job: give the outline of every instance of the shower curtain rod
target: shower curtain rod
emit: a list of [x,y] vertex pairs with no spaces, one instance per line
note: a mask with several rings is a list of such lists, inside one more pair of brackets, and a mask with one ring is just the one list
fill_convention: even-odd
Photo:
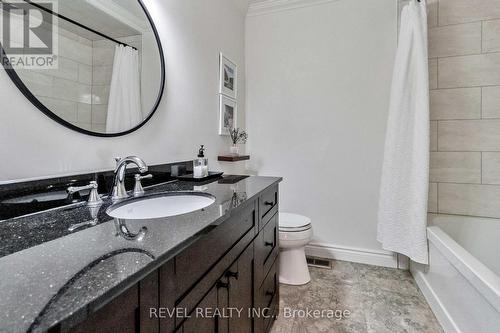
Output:
[[89,31],[102,37],[109,40],[121,45],[133,48],[134,50],[138,49],[135,47],[119,41],[111,37],[82,24],[67,17],[58,13],[56,13],[51,10],[33,2],[29,0],[24,0],[25,2],[30,4],[31,5],[52,15],[62,19],[88,31]]

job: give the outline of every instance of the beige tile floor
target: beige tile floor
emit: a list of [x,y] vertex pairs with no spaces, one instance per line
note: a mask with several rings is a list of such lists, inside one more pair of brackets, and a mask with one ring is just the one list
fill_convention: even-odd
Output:
[[[272,329],[271,333],[314,333],[318,332],[379,333],[416,332],[435,333],[443,331],[409,272],[400,270],[366,265],[339,261],[333,261],[333,270],[318,268],[310,268],[312,281],[308,284],[303,286],[294,286],[280,285],[280,314]],[[305,313],[295,312],[295,317],[292,316],[292,310],[325,310],[322,314],[310,312],[308,317]],[[350,315],[338,320],[341,311],[349,310]]]

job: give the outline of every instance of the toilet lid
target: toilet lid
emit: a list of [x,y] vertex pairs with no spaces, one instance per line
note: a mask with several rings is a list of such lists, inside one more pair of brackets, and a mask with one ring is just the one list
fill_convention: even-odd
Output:
[[279,212],[279,229],[283,231],[301,231],[306,230],[311,228],[311,219],[307,217],[301,215],[288,213],[283,213]]

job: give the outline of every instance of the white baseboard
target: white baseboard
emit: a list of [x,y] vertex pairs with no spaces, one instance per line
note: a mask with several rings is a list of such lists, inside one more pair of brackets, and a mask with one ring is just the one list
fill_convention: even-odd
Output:
[[462,332],[458,327],[455,322],[450,315],[446,310],[442,303],[427,281],[424,273],[420,270],[411,269],[411,272],[418,286],[432,310],[441,325],[446,333],[460,333]]
[[398,259],[396,254],[390,252],[378,251],[356,248],[338,246],[330,244],[316,243],[311,243],[306,246],[306,255],[315,257],[360,263],[365,264],[387,267],[394,268],[398,268]]

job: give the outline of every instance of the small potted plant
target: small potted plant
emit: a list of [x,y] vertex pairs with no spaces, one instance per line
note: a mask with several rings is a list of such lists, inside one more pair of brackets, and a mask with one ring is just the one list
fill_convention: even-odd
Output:
[[230,128],[229,130],[229,134],[232,142],[232,146],[230,148],[230,153],[233,155],[238,155],[239,153],[239,149],[238,144],[245,144],[248,138],[248,133],[247,135],[246,131],[242,130],[239,128]]

